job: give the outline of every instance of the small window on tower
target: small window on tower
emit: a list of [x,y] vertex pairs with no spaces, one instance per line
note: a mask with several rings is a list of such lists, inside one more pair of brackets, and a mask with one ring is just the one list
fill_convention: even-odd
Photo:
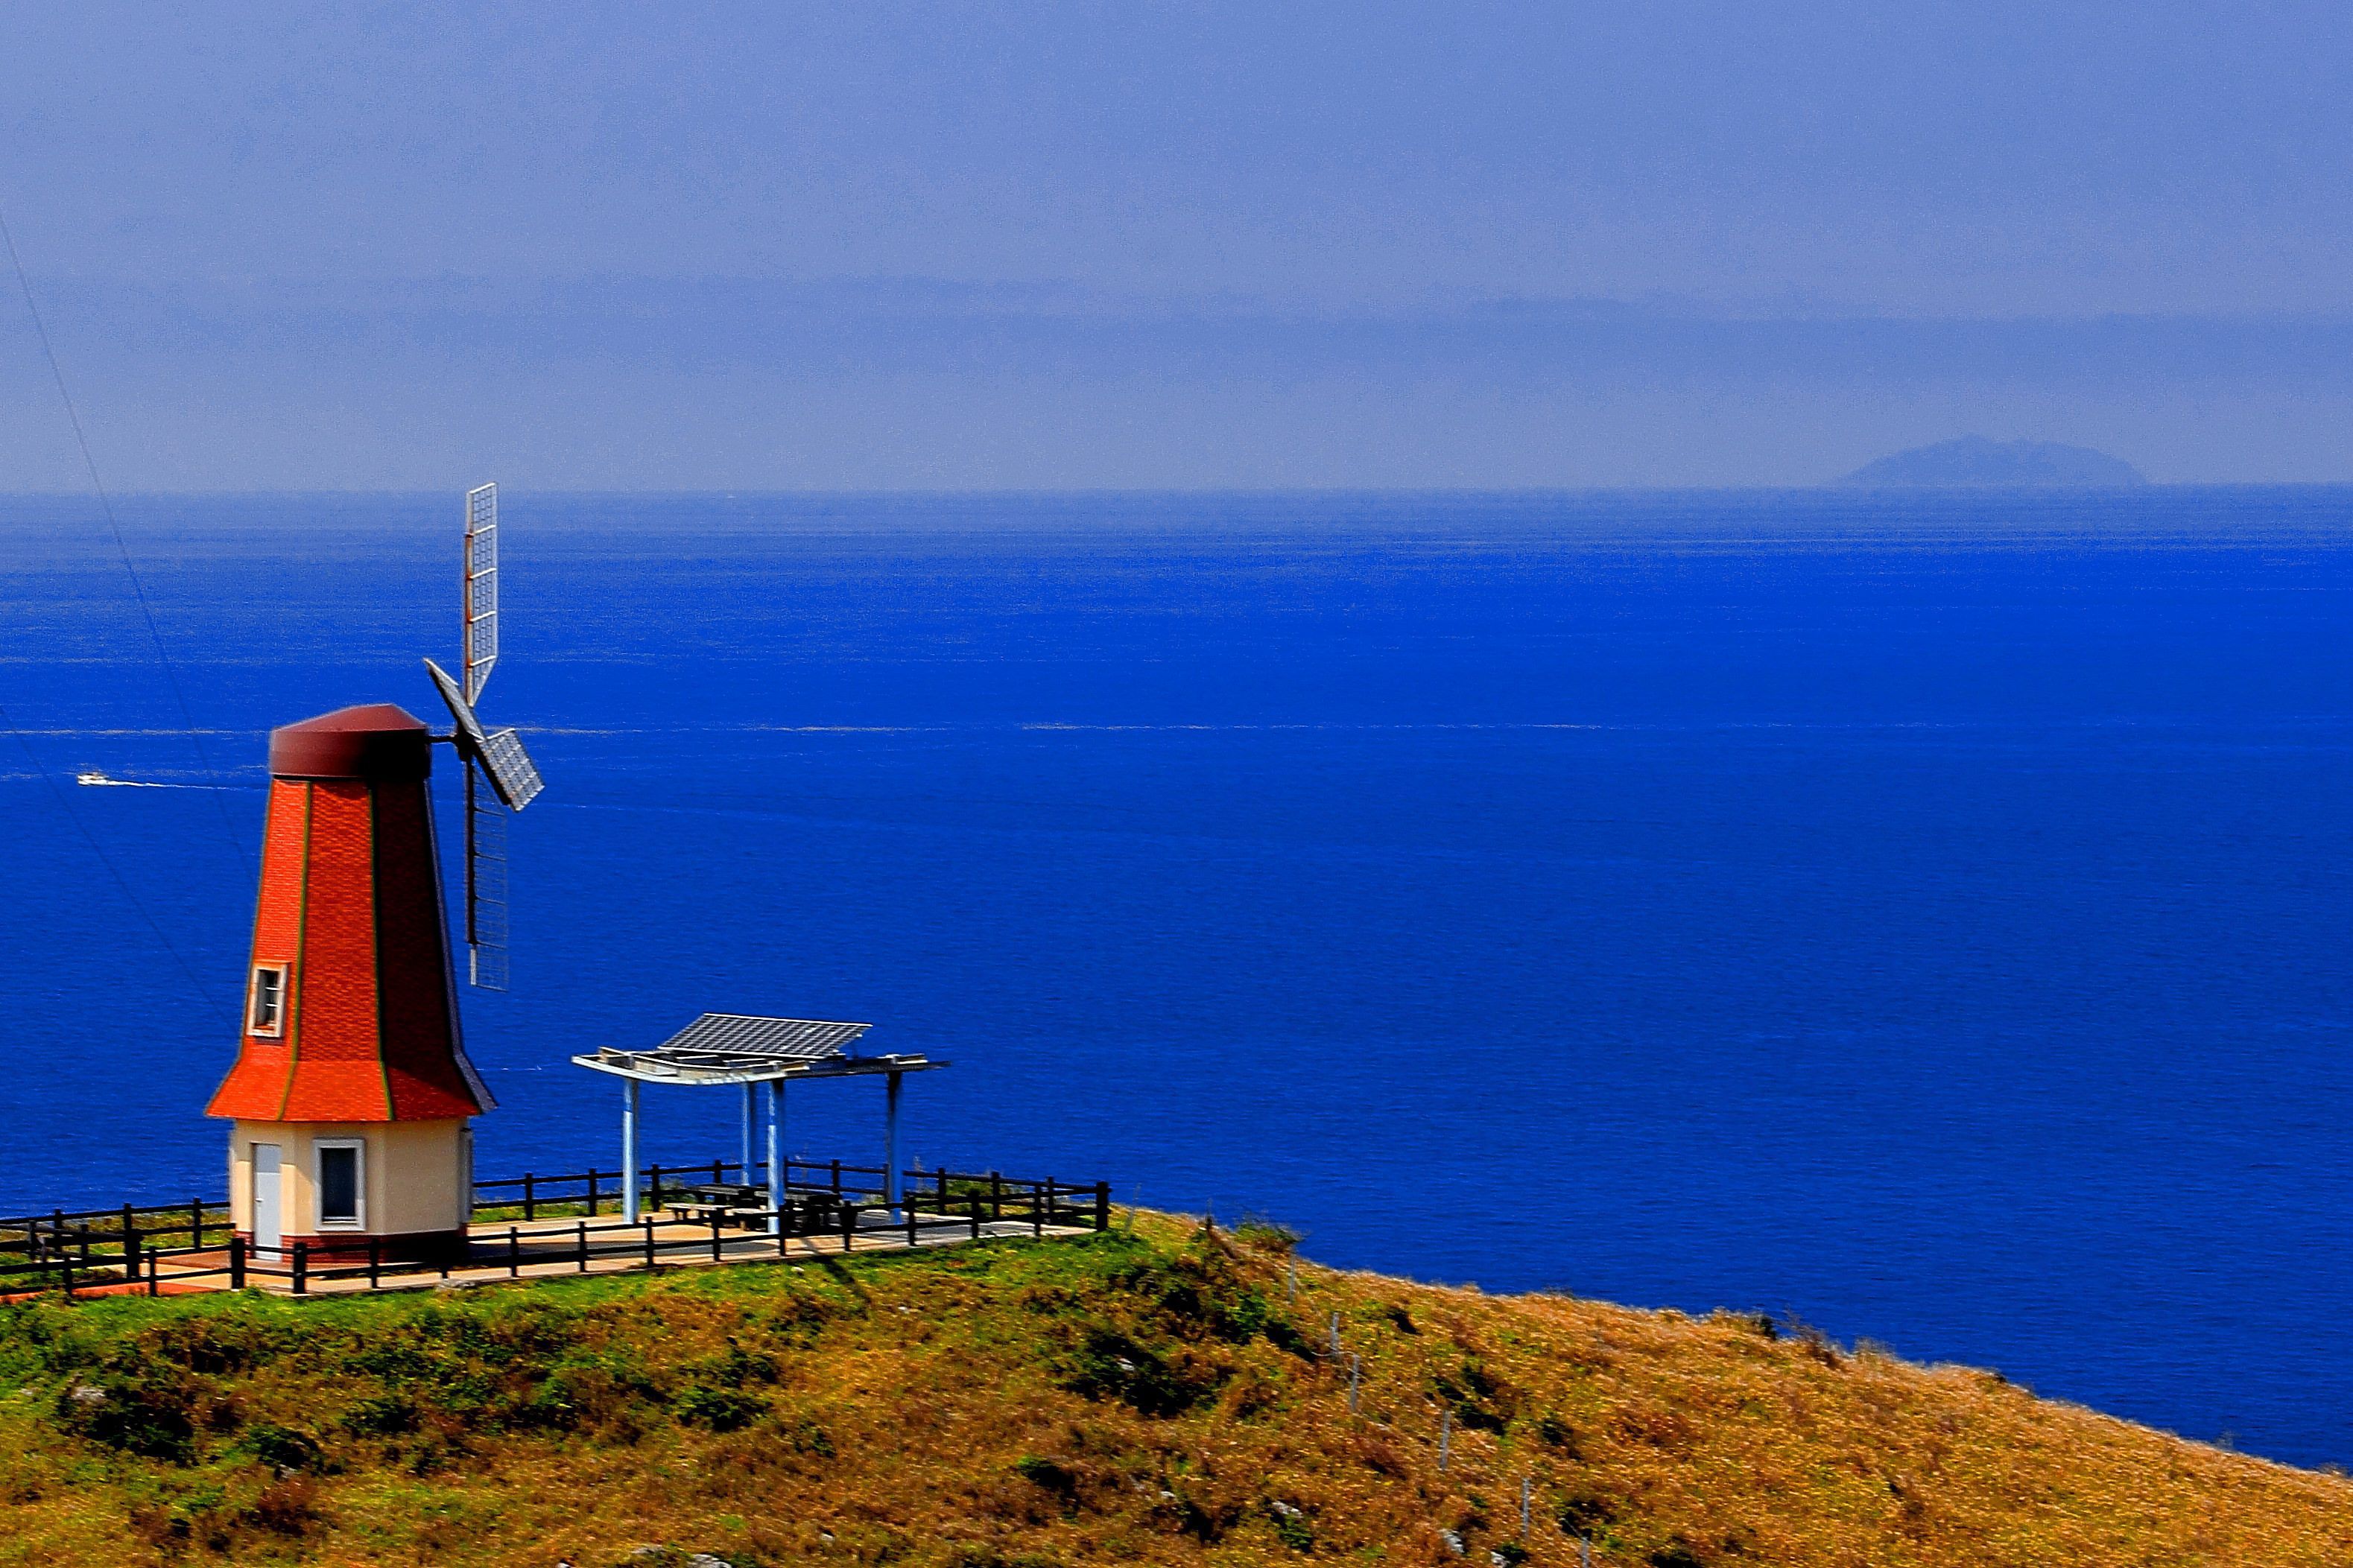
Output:
[[256,965],[251,982],[249,1009],[249,1029],[254,1035],[274,1037],[281,1034],[284,1016],[287,969],[284,965]]

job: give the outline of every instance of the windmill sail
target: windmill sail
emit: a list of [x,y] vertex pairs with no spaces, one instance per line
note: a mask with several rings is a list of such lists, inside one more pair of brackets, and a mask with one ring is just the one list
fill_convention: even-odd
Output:
[[543,783],[513,728],[486,731],[475,709],[499,655],[497,488],[491,483],[467,492],[463,565],[463,616],[461,676],[454,678],[428,658],[424,662],[456,725],[453,739],[465,766],[466,925],[470,982],[482,989],[505,990],[508,977],[507,819],[541,794]]
[[505,991],[509,984],[507,823],[512,814],[493,799],[482,799],[476,773],[470,767],[466,775],[467,891],[466,918],[470,983],[480,989]]
[[468,492],[464,562],[463,692],[468,704],[478,702],[497,659],[499,649],[498,603],[497,487],[493,482]]
[[488,733],[481,753],[482,766],[502,803],[514,811],[523,809],[544,787],[533,763],[522,747],[515,729],[508,728]]
[[480,769],[501,804],[511,810],[520,811],[543,789],[543,783],[512,728],[486,732],[474,710],[453,678],[428,658],[424,662],[455,721],[459,750],[470,763]]

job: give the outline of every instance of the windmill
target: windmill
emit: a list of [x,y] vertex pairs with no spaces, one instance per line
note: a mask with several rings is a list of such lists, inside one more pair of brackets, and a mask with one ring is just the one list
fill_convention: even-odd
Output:
[[449,740],[465,764],[466,931],[470,982],[479,988],[503,991],[508,985],[507,817],[527,806],[543,787],[539,774],[512,727],[486,731],[475,710],[499,654],[497,487],[491,483],[468,491],[463,557],[461,679],[454,678],[428,658],[424,662],[456,724]]
[[270,731],[269,787],[246,1011],[237,1058],[206,1109],[229,1122],[235,1228],[267,1257],[298,1243],[340,1258],[463,1257],[471,1213],[471,1121],[495,1105],[463,1049],[430,789],[433,742],[453,743],[466,770],[467,931],[472,984],[495,990],[507,984],[504,818],[537,795],[542,782],[512,728],[486,732],[474,709],[498,654],[495,488],[485,485],[467,496],[461,680],[425,661],[455,721],[454,732],[437,736],[417,717],[386,702],[348,707]]

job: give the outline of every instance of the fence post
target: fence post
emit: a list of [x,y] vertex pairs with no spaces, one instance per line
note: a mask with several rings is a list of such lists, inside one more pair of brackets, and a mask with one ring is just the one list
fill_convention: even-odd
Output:
[[247,1258],[247,1244],[243,1237],[232,1235],[227,1251],[231,1290],[241,1290],[246,1288]]
[[527,1171],[522,1177],[524,1220],[535,1220],[535,1174]]
[[511,1226],[508,1237],[508,1261],[511,1279],[519,1277],[520,1261],[519,1232],[516,1226]]
[[857,1205],[852,1203],[840,1205],[843,1245],[843,1249],[846,1254],[854,1248],[856,1229]]
[[191,1201],[191,1247],[201,1250],[203,1246],[204,1216],[204,1207],[201,1198]]
[[656,1267],[656,1246],[652,1216],[649,1215],[642,1219],[645,1261],[646,1267],[650,1269]]
[[837,1197],[842,1193],[841,1163],[838,1157],[831,1161],[830,1169],[831,1190]]
[[659,1209],[662,1205],[661,1167],[658,1164],[650,1166],[650,1180],[651,1189],[650,1206],[655,1209]]
[[1110,1187],[1107,1180],[1095,1184],[1095,1198],[1093,1228],[1098,1232],[1107,1231],[1110,1224]]
[[292,1293],[299,1295],[308,1294],[308,1244],[298,1240],[292,1247]]
[[999,1172],[993,1170],[989,1173],[990,1191],[990,1217],[993,1222],[1001,1218],[1003,1180]]
[[[723,1161],[713,1160],[712,1167],[712,1180],[714,1186],[723,1184],[724,1179],[723,1174],[724,1165]],[[746,1171],[745,1178],[748,1183],[748,1171]]]
[[712,1242],[712,1257],[714,1263],[723,1261],[723,1221],[719,1211],[714,1207],[711,1218]]
[[123,1253],[125,1271],[130,1281],[136,1283],[140,1274],[140,1237],[135,1226],[127,1226],[123,1234]]
[[583,1273],[588,1272],[589,1259],[587,1231],[585,1218],[577,1223],[577,1271]]
[[370,1236],[368,1242],[368,1277],[369,1288],[372,1291],[380,1288],[380,1276],[382,1258],[380,1237]]
[[[147,1294],[152,1298],[160,1296],[160,1259],[151,1251],[147,1257]],[[137,1275],[134,1270],[132,1278],[136,1282]]]
[[1043,1184],[1032,1183],[1029,1193],[1033,1238],[1042,1238],[1045,1222],[1045,1211],[1042,1200],[1045,1191]]

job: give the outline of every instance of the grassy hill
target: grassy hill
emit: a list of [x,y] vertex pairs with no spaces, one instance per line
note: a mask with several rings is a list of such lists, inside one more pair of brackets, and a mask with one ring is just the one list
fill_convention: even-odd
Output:
[[982,1568],[1111,1563],[1575,1563],[1581,1533],[1598,1563],[1659,1568],[1944,1564],[2342,1564],[2353,1561],[2353,1482],[2218,1450],[2042,1399],[1987,1372],[1915,1366],[1726,1314],[1700,1321],[1555,1297],[1498,1298],[1299,1265],[1294,1296],[1280,1234],[1214,1235],[1148,1214],[1089,1241],[995,1245],[826,1266],[755,1266],[504,1287],[469,1293],[308,1301],[220,1297],[0,1306],[0,1564],[203,1562],[656,1564],[705,1552],[734,1563],[897,1563]]

